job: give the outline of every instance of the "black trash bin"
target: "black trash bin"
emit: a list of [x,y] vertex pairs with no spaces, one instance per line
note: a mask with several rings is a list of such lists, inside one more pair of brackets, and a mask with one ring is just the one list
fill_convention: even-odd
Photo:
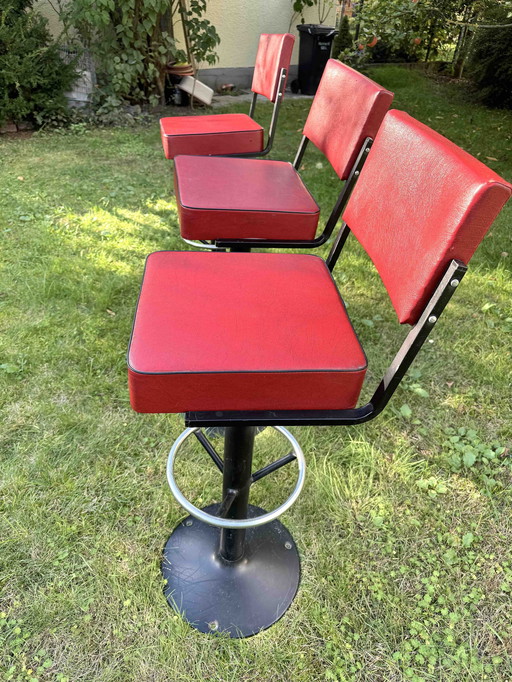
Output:
[[299,63],[298,74],[298,87],[303,94],[310,95],[315,95],[326,63],[330,56],[332,42],[336,33],[336,28],[322,25],[306,24],[301,24],[296,27],[300,33]]

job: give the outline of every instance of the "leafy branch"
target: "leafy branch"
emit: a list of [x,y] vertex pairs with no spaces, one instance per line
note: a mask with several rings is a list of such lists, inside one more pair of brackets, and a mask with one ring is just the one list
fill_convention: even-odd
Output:
[[318,23],[322,25],[329,15],[329,14],[335,3],[334,0],[293,0],[292,5],[293,13],[290,23],[290,28],[295,17],[301,17],[301,22],[304,23],[303,11],[307,8],[316,6],[318,10]]
[[[104,0],[73,0],[61,13],[64,24],[72,29],[81,43],[89,48],[94,56],[98,69],[99,96],[102,101],[109,100],[112,105],[123,100],[138,104],[148,103],[153,104],[164,100],[165,82],[168,64],[192,58],[212,64],[216,61],[215,49],[220,40],[214,26],[204,16],[207,6],[207,0],[191,0],[188,9],[185,0]],[[179,49],[175,36],[175,29],[180,17],[182,21],[187,50]]]

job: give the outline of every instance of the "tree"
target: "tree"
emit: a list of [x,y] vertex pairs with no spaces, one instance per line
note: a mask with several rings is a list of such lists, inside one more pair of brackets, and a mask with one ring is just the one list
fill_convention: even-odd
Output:
[[353,48],[353,38],[350,30],[348,17],[345,14],[342,18],[338,31],[334,39],[332,47],[332,57],[337,58],[346,50]]
[[377,60],[406,61],[417,60],[428,53],[429,57],[434,56],[443,44],[455,42],[456,34],[456,27],[440,19],[446,14],[451,16],[456,14],[456,8],[460,6],[460,0],[418,0],[365,0],[364,5],[357,15],[356,20],[361,32],[360,42],[366,45],[375,35],[380,38],[376,51]]
[[207,0],[191,0],[189,11],[186,7],[184,0],[72,0],[61,15],[70,35],[74,31],[78,34],[81,44],[89,48],[96,60],[100,98],[118,102],[125,100],[135,104],[155,104],[164,100],[165,79],[167,66],[170,62],[187,60],[187,54],[177,46],[174,34],[175,23],[181,20],[186,30],[187,45],[197,61],[205,61],[211,64],[216,61],[215,48],[220,39],[215,29],[204,16]]
[[33,0],[3,0],[0,9],[0,123],[10,119],[16,122],[32,120],[41,124],[47,117],[63,113],[67,107],[64,93],[70,89],[77,75],[73,64],[65,64],[60,57],[58,45],[53,41],[49,32],[46,20],[32,8]]
[[498,6],[487,12],[484,18],[490,24],[504,24],[499,28],[478,28],[473,43],[470,58],[470,70],[482,100],[488,105],[501,107],[512,108],[512,28],[511,21],[505,8]]

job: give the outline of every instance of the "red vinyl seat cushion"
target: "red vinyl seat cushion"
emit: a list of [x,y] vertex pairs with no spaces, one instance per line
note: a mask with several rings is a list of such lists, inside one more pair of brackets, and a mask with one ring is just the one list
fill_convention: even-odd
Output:
[[264,130],[259,124],[246,114],[218,114],[216,115],[168,117],[160,119],[161,138],[166,158],[171,159],[180,154],[194,155],[227,154],[258,152],[264,149]]
[[131,406],[138,412],[171,413],[199,410],[340,409],[355,407],[366,371],[366,359],[329,270],[322,259],[308,255],[264,253],[155,252],[148,257],[135,318],[128,358]]
[[313,239],[317,228],[320,209],[297,172],[290,163],[278,161],[250,159],[180,156],[175,159],[175,187],[182,238],[210,240],[232,238]]

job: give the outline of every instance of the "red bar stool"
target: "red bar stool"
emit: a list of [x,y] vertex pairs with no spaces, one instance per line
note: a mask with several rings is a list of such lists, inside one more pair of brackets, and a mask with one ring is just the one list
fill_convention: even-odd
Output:
[[[403,112],[393,111],[386,116],[343,216],[344,221],[327,260],[303,254],[158,252],[148,256],[129,349],[129,381],[132,407],[139,412],[185,413],[186,429],[170,450],[167,472],[172,492],[190,514],[173,532],[165,547],[162,568],[167,599],[196,628],[204,632],[221,631],[238,638],[255,634],[280,618],[293,600],[300,580],[300,561],[293,538],[276,517],[297,498],[304,480],[305,459],[296,440],[283,426],[360,424],[376,417],[384,408],[468,269],[466,264],[511,193],[512,186],[466,152]],[[366,359],[331,273],[350,230],[370,256],[385,285],[400,322],[413,325],[368,404],[356,406],[366,370]],[[194,435],[224,475],[221,503],[200,510],[183,496],[174,477],[174,461],[183,442]],[[299,464],[298,484],[289,499],[272,513],[248,505],[250,487],[262,477],[293,460]],[[253,474],[251,464],[256,426],[272,426],[291,442],[291,453]],[[202,431],[202,427],[226,427],[223,461]]]
[[[174,159],[178,154],[198,155],[241,154],[245,156],[263,156],[269,153],[272,147],[278,121],[279,111],[284,94],[295,37],[290,34],[261,34],[259,43],[252,84],[253,97],[248,115],[242,114],[222,114],[198,116],[167,117],[160,119],[161,138],[166,159]],[[258,94],[270,100],[274,105],[267,143],[264,148],[264,130],[253,118]]]
[[[366,159],[373,139],[393,99],[393,94],[353,69],[332,58],[327,63],[304,128],[302,140],[293,165],[283,161],[213,157],[178,156],[175,160],[174,179],[181,234],[183,239],[205,249],[205,245],[192,240],[213,241],[220,249],[249,250],[254,246],[263,248],[272,247],[313,248],[322,245],[331,236]],[[300,177],[298,171],[309,140],[322,151],[344,184],[322,234],[315,239],[320,209]]]

